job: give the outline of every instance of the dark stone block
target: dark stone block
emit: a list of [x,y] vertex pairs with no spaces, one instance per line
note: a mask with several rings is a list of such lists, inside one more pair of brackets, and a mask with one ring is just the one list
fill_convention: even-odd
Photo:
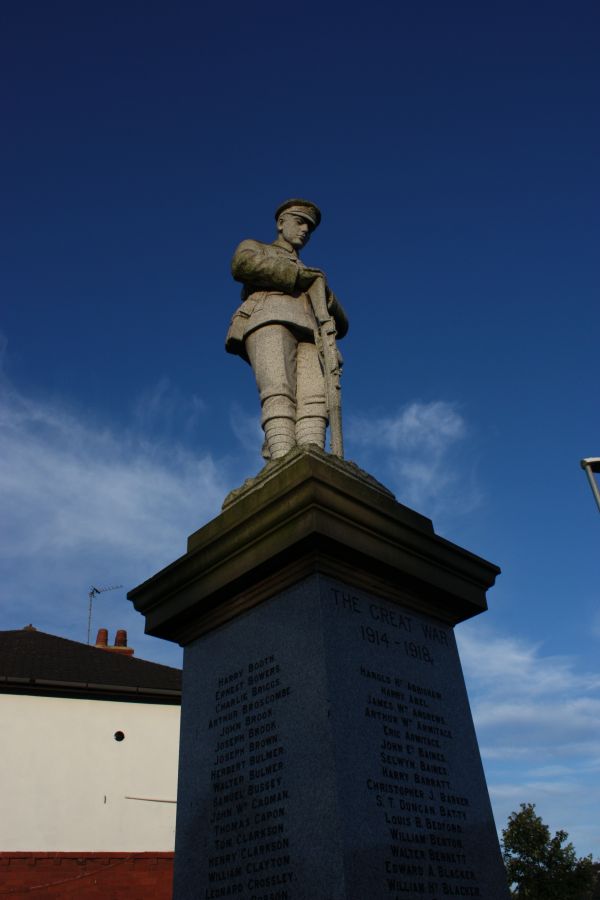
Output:
[[193,641],[185,650],[184,689],[175,882],[176,900],[196,898],[281,896],[301,900],[465,896],[505,899],[507,892],[493,820],[452,629],[435,620],[329,578],[313,575],[223,627]]

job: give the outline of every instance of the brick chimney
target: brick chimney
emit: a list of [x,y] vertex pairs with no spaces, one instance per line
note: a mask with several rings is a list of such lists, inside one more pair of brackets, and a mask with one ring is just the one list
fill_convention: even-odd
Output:
[[135,650],[127,645],[127,633],[125,629],[120,629],[116,631],[115,642],[112,646],[108,644],[108,630],[102,627],[98,632],[95,644],[96,648],[128,656],[132,656]]

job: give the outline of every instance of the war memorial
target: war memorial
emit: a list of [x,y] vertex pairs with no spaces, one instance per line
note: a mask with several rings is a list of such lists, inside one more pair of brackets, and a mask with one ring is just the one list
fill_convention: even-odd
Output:
[[227,349],[251,365],[259,392],[265,468],[225,498],[221,514],[188,538],[187,553],[128,594],[145,619],[147,632],[184,646],[183,692],[174,885],[174,900],[405,900],[461,897],[506,900],[508,891],[453,630],[455,625],[486,610],[486,596],[499,568],[435,534],[431,520],[400,504],[389,490],[343,456],[339,341],[349,328],[346,313],[321,270],[305,266],[297,255],[321,221],[320,209],[306,200],[289,200],[276,210],[277,237],[273,243],[244,240],[235,251],[231,272],[242,285],[242,300],[227,335]]

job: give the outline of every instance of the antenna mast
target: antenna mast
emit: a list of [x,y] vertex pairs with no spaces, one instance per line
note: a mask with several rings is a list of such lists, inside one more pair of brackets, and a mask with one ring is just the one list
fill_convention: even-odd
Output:
[[115,586],[111,586],[102,588],[98,588],[91,585],[88,594],[88,616],[87,639],[87,644],[90,644],[91,625],[92,615],[92,604],[94,596],[98,595],[105,592],[122,588],[124,585],[119,585]]

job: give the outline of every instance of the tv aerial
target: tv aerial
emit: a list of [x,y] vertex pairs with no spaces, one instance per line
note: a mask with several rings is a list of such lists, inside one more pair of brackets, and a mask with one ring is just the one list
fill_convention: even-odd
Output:
[[93,598],[97,595],[102,594],[102,593],[119,589],[123,587],[123,585],[117,585],[115,586],[111,586],[99,588],[91,585],[88,594],[88,616],[87,639],[87,644],[90,644],[91,625],[92,615],[92,610]]

